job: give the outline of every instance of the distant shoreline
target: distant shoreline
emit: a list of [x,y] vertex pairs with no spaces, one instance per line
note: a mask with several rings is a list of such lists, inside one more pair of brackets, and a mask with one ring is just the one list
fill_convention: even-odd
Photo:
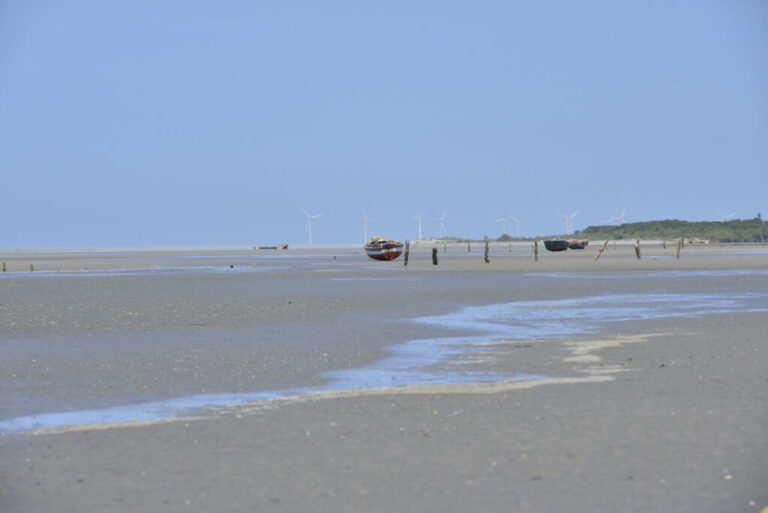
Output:
[[[32,255],[81,254],[163,253],[179,253],[262,252],[275,251],[268,249],[254,249],[261,245],[276,245],[274,244],[241,244],[239,245],[201,245],[137,246],[80,246],[0,248],[0,256]],[[288,249],[278,251],[309,252],[336,250],[344,251],[362,249],[364,242],[358,243],[302,244],[289,244]],[[475,247],[484,244],[484,241],[458,241],[437,239],[405,239],[415,246],[433,246],[466,247],[468,243]],[[691,242],[686,245],[701,247],[717,247],[740,248],[752,246],[761,247],[768,247],[768,243],[750,242]],[[490,247],[530,247],[534,240],[514,241],[506,241],[488,240]],[[651,239],[640,239],[641,245],[656,245],[669,244],[671,240]],[[636,244],[634,239],[610,239],[609,243],[623,246]],[[592,246],[604,243],[605,239],[588,239]],[[542,237],[539,242],[546,240]]]
[[[549,252],[539,243],[537,257],[532,242],[489,242],[489,263],[484,262],[485,245],[481,243],[434,241],[411,241],[408,265],[404,266],[404,257],[385,263],[376,263],[365,255],[362,244],[326,244],[289,246],[285,249],[257,249],[253,246],[176,246],[89,248],[42,248],[0,249],[0,276],[10,277],[31,274],[41,277],[48,273],[74,272],[79,274],[104,271],[110,274],[141,271],[156,274],[167,272],[266,272],[272,270],[299,272],[316,269],[319,264],[326,270],[369,272],[385,269],[409,272],[420,269],[442,271],[506,271],[527,272],[633,270],[653,269],[768,268],[768,244],[727,243],[685,244],[678,261],[675,243],[656,241],[640,241],[641,259],[637,259],[633,240],[609,241],[604,253],[594,261],[604,241],[592,241],[584,250],[570,250],[558,253]],[[432,248],[437,249],[438,265],[432,265]]]

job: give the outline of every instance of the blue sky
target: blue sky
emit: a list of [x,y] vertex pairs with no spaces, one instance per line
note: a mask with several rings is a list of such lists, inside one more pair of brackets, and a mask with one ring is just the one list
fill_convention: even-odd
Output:
[[578,211],[573,228],[603,223],[626,208],[627,222],[665,218],[712,220],[722,213],[748,219],[768,212],[768,1],[680,1],[402,2],[100,1],[0,1],[0,247],[304,243],[308,240],[301,208],[324,215],[313,223],[314,243],[351,243],[363,240],[362,208],[372,220],[368,231],[399,239],[416,238],[417,222],[410,218],[425,210],[424,236],[435,236],[438,224],[425,220],[446,212],[447,234],[464,237],[499,236],[504,214],[518,217],[522,236],[563,233],[563,215]]

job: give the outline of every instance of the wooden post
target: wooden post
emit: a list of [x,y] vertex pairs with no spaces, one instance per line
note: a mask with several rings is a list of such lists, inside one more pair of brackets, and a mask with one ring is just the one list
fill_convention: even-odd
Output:
[[513,243],[509,242],[509,251],[511,254],[512,250],[512,244]]
[[408,240],[407,239],[405,243],[404,260],[404,266],[407,266],[408,264],[409,252],[409,248],[410,244]]
[[471,251],[471,244],[469,243],[467,243],[467,252],[470,253]]
[[534,261],[537,262],[538,260],[538,239],[535,239],[533,249],[534,247]]
[[433,247],[432,250],[432,261],[433,265],[438,265],[438,251],[436,247]]
[[666,248],[665,240],[662,241],[663,247],[663,249],[667,249]]
[[30,271],[34,271],[34,267],[33,264],[30,264]]
[[485,240],[484,253],[484,261],[486,264],[489,263],[489,243],[488,239]]
[[603,252],[606,248],[609,242],[609,241],[607,238],[606,240],[602,246],[598,251],[598,252],[595,257],[594,260],[597,261]]
[[682,247],[683,241],[681,237],[678,241],[676,252],[676,259],[679,260],[680,258],[680,254]]
[[640,240],[641,239],[636,239],[635,247],[635,251],[637,259],[639,260],[641,259]]
[[447,253],[447,243],[444,243],[444,253]]
[[2,265],[2,272],[6,272],[6,262],[3,262]]

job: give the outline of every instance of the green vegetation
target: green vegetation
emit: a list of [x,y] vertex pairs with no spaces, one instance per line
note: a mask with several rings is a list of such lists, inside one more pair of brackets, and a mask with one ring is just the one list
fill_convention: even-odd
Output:
[[722,242],[768,242],[768,222],[763,221],[759,213],[754,219],[744,220],[690,222],[670,219],[666,220],[629,223],[616,226],[611,225],[591,226],[573,235],[579,238],[606,239],[645,239],[668,240],[678,238],[696,238]]
[[744,242],[753,243],[768,242],[768,222],[762,220],[759,212],[754,219],[722,221],[701,221],[695,222],[670,219],[613,225],[590,226],[583,230],[569,235],[557,235],[530,237],[512,237],[506,233],[497,238],[486,237],[479,239],[452,237],[443,237],[443,241],[451,243],[477,243],[487,240],[494,242],[530,241],[548,239],[566,239],[619,240],[623,239],[670,240],[679,238],[690,239],[704,239],[716,242]]

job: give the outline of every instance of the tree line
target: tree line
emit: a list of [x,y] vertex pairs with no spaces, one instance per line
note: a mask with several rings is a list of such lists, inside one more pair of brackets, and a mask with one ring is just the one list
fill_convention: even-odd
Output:
[[617,225],[610,225],[590,226],[581,231],[577,231],[575,236],[580,238],[611,239],[645,239],[668,240],[679,238],[696,238],[722,242],[768,242],[768,222],[763,221],[759,213],[754,219],[738,219],[726,221],[684,221],[673,219],[628,223]]

